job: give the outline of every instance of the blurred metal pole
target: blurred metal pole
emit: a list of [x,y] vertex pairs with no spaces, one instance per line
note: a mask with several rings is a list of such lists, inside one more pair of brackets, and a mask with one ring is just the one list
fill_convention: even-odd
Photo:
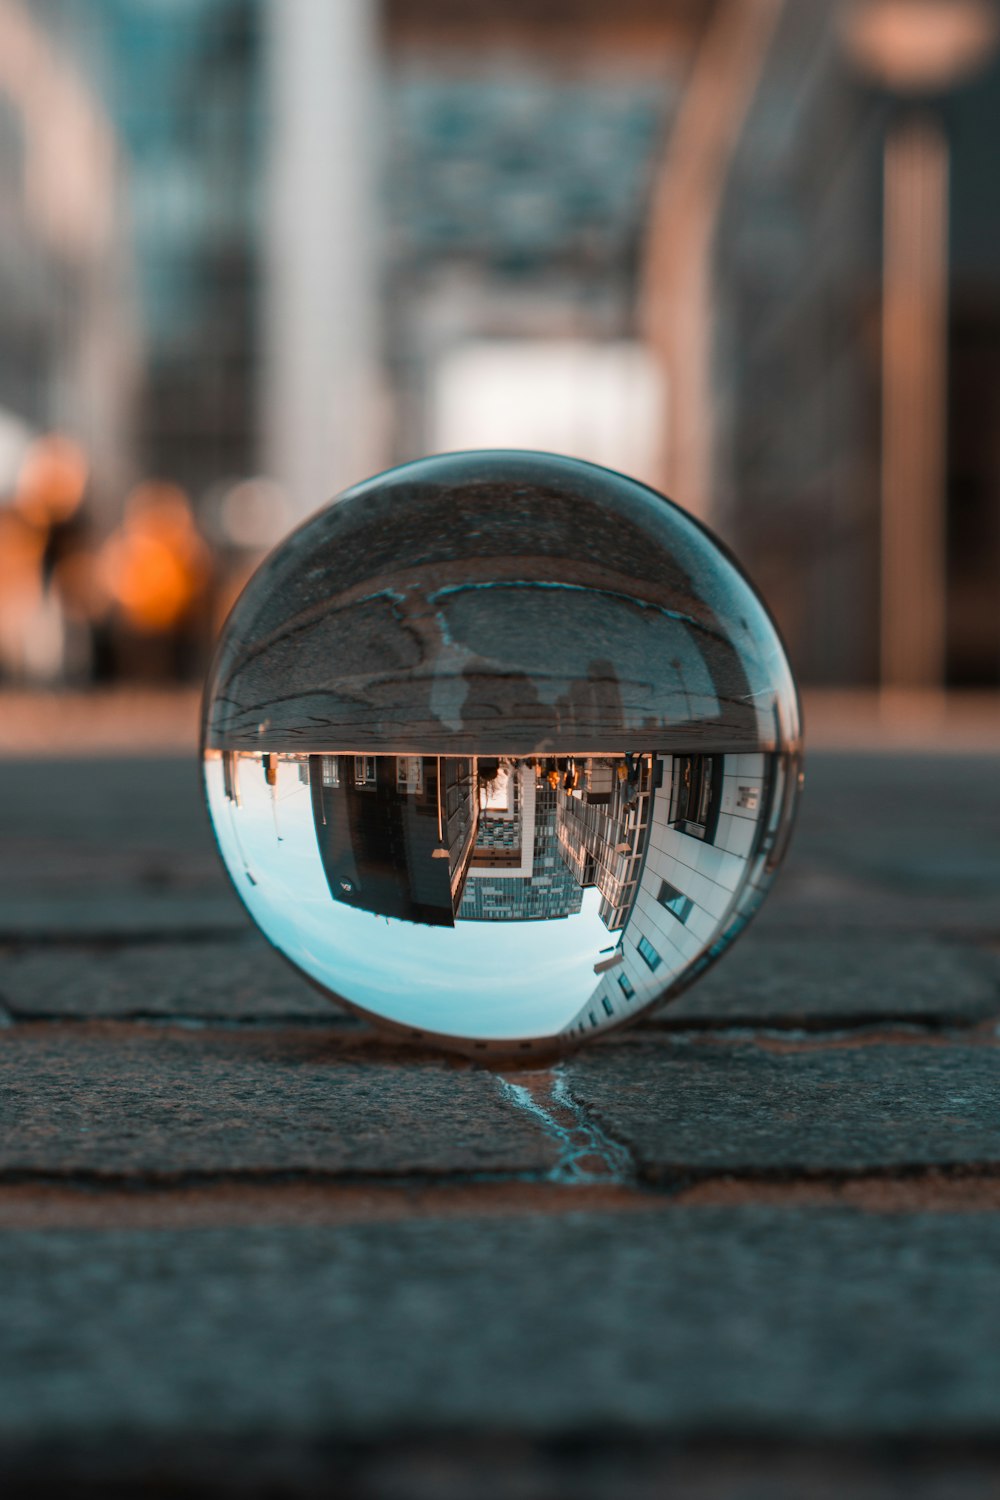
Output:
[[379,312],[379,239],[376,220],[377,151],[378,6],[370,0],[268,0],[266,40],[268,77],[269,145],[264,211],[264,257],[262,467],[286,489],[294,516],[305,517],[341,489],[384,465]]
[[947,408],[948,154],[944,133],[932,116],[909,117],[891,129],[885,146],[884,209],[882,397],[881,680],[885,690],[940,689],[944,681],[946,606],[945,465]]

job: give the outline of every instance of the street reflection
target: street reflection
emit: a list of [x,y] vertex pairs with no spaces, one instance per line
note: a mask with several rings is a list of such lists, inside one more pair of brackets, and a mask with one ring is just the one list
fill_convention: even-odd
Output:
[[327,989],[334,973],[345,1000],[412,1030],[494,1040],[579,1036],[628,1018],[709,964],[745,925],[781,855],[798,771],[792,755],[778,752],[695,754],[636,748],[602,755],[436,755],[339,752],[206,750],[205,767],[210,808],[224,858],[251,912],[273,941]]

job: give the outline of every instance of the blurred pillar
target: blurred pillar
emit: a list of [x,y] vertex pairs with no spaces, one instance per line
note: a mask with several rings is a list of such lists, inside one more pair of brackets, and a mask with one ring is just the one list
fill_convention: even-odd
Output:
[[884,210],[882,404],[881,674],[884,689],[936,689],[944,683],[946,572],[945,500],[946,470],[948,219],[948,150],[942,131],[932,117],[907,118],[891,130],[885,146]]
[[287,490],[293,515],[303,518],[340,490],[383,466],[378,302],[379,272],[376,221],[376,110],[378,6],[370,0],[269,0],[266,38],[270,132],[264,212],[263,468]]
[[34,337],[44,371],[44,387],[19,415],[75,436],[86,448],[90,473],[88,509],[100,530],[109,530],[120,516],[121,496],[135,478],[135,406],[144,364],[134,263],[126,210],[128,185],[120,143],[112,119],[76,57],[71,26],[60,32],[57,14],[14,0],[0,0],[0,114],[9,117],[20,191],[5,195],[4,250],[10,283],[17,288],[20,317],[29,324],[35,315]]
[[668,406],[659,482],[675,501],[705,521],[712,520],[713,392],[711,382],[712,315],[711,252],[719,205],[729,165],[764,63],[783,0],[718,0],[701,42],[677,118],[668,139],[654,196],[646,249],[641,320],[645,336],[658,355],[665,372]]
[[994,0],[847,0],[840,10],[841,38],[860,72],[910,101],[887,135],[884,156],[882,368],[881,571],[881,683],[888,703],[894,692],[943,689],[945,676],[947,571],[946,540],[946,486],[948,307],[948,149],[940,109],[931,102],[988,64],[1000,39],[1000,24]]

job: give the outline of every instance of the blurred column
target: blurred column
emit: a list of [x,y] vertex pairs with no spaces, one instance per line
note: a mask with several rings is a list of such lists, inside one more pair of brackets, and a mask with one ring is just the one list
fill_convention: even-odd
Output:
[[948,149],[940,127],[929,117],[909,119],[891,130],[886,143],[884,189],[882,403],[881,676],[885,688],[920,689],[941,687],[944,676],[946,579],[945,495],[946,473],[948,226]]
[[0,114],[9,126],[2,141],[3,165],[20,187],[4,204],[3,245],[7,284],[15,289],[19,320],[29,327],[34,320],[33,340],[44,375],[28,400],[26,378],[13,366],[15,400],[23,400],[32,421],[72,434],[86,449],[90,475],[88,509],[100,529],[108,530],[120,514],[121,493],[134,478],[136,393],[144,364],[127,209],[128,184],[115,124],[78,55],[89,19],[13,0],[0,0]]
[[895,692],[941,690],[945,679],[947,578],[946,528],[947,480],[948,231],[949,227],[948,148],[940,102],[948,91],[983,67],[995,51],[1000,30],[995,0],[847,0],[839,12],[843,41],[857,68],[882,88],[906,100],[888,129],[884,157],[881,528],[881,684],[888,703]]
[[337,492],[385,464],[379,350],[379,243],[376,226],[377,44],[378,6],[371,0],[269,0],[267,29],[269,134],[264,233],[263,468],[287,490],[293,515],[303,518]]
[[705,521],[712,521],[714,493],[712,454],[714,432],[711,357],[713,329],[712,248],[721,198],[729,166],[762,71],[783,0],[718,0],[709,17],[665,152],[654,192],[645,256],[641,317],[644,335],[662,363],[667,388],[666,432],[657,481],[676,502]]

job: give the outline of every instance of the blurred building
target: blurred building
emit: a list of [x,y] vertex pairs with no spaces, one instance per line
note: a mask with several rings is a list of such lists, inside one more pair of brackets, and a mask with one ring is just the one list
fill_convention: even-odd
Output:
[[70,433],[87,447],[92,505],[107,518],[133,472],[136,389],[143,357],[135,284],[135,261],[127,227],[128,207],[123,158],[108,101],[77,59],[73,15],[63,4],[2,0],[0,7],[0,503],[12,495],[30,438],[54,429]]
[[256,0],[184,0],[179,5],[150,0],[102,0],[99,22],[92,6],[63,2],[58,8],[71,22],[114,127],[127,171],[127,214],[145,353],[141,399],[136,421],[136,459],[143,473],[165,476],[199,498],[211,483],[254,472],[257,455],[257,377],[260,288],[258,196],[262,156],[262,72],[261,9]]
[[[213,487],[255,471],[257,448],[257,213],[253,198],[259,174],[259,8],[254,0],[207,0],[171,5],[152,0],[109,0],[98,7],[76,0],[0,0],[0,506],[8,502],[5,540],[27,518],[38,541],[7,568],[8,600],[0,625],[0,676],[35,682],[127,675],[172,677],[202,670],[213,613],[206,591],[213,572],[191,518],[190,501],[205,515]],[[38,462],[33,442],[74,444],[86,469],[86,488],[70,527],[25,495],[25,473]],[[171,493],[174,512],[188,526],[180,549],[168,526],[154,530],[149,497]]]
[[712,248],[712,516],[771,602],[802,675],[811,683],[877,683],[904,688],[1000,684],[1000,442],[1000,181],[994,164],[1000,134],[1000,70],[995,59],[996,13],[991,3],[828,4],[823,0],[797,0],[781,9],[721,195]]
[[35,432],[68,431],[90,457],[89,513],[100,532],[116,526],[132,485],[153,477],[182,487],[217,550],[219,607],[262,549],[338,490],[389,463],[463,446],[527,446],[573,452],[650,479],[730,541],[771,604],[805,682],[919,688],[1000,683],[1000,263],[1000,184],[991,163],[1000,114],[996,0],[506,0],[0,0],[0,464]]

